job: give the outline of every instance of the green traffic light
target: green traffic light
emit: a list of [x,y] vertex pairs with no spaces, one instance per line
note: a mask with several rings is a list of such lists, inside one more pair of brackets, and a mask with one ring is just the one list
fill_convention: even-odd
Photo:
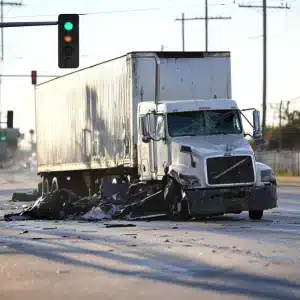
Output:
[[74,28],[72,27],[74,27],[72,22],[66,22],[64,25],[65,30],[70,31]]
[[5,135],[4,137],[3,135],[1,138],[1,141],[5,141],[6,139]]

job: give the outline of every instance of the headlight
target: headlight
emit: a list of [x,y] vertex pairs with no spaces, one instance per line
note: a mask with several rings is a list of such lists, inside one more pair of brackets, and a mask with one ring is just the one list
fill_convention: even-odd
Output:
[[190,175],[184,175],[180,174],[179,179],[180,179],[180,183],[184,186],[192,187],[196,185],[199,186],[200,186],[200,184],[199,180],[196,176]]
[[274,181],[275,177],[275,175],[273,171],[271,170],[262,170],[260,173],[261,178],[261,182],[269,182]]

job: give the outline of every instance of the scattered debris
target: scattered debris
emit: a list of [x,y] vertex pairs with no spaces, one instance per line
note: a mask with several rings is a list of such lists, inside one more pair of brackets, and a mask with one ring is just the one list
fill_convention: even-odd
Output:
[[19,234],[24,234],[28,233],[28,230],[24,230],[24,231]]
[[103,224],[107,227],[106,228],[123,227],[134,227],[137,225],[133,224]]
[[134,217],[130,217],[130,215],[128,216],[131,221],[151,221],[160,220],[164,220],[168,218],[168,216],[165,212],[165,214],[161,214],[149,215]]
[[31,202],[35,201],[41,196],[38,191],[35,190],[30,193],[21,193],[17,192],[13,193],[11,201],[15,202],[19,201],[20,202]]
[[58,274],[68,274],[71,272],[68,270],[59,270],[59,269],[55,272]]
[[[24,208],[22,212],[18,213],[5,215],[4,219],[8,221],[40,219],[55,220],[71,220],[94,221],[118,219],[124,219],[128,221],[147,220],[155,220],[169,217],[167,213],[169,209],[163,199],[163,192],[158,185],[147,189],[132,185],[127,188],[127,193],[124,192],[124,185],[121,187],[123,191],[113,194],[108,192],[109,189],[113,190],[111,186],[117,187],[119,184],[112,184],[108,183],[109,188],[105,191],[105,184],[101,186],[101,191],[97,194],[91,197],[85,197],[81,198],[68,189],[63,189],[57,190],[39,197],[36,191],[30,194],[18,193],[13,194],[13,201],[26,201],[22,199],[37,199],[34,203]],[[109,227],[133,227],[133,224],[129,225],[120,224],[116,225],[109,224]],[[133,190],[136,193],[132,194]]]

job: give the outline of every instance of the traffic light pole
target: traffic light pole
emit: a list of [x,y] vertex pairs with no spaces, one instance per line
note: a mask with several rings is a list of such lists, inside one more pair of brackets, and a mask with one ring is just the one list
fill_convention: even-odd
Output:
[[20,27],[37,26],[49,26],[58,25],[58,21],[50,21],[46,22],[4,22],[0,23],[0,28],[13,27]]
[[58,26],[58,64],[59,68],[79,68],[79,14],[60,14],[57,21],[35,22],[0,22],[0,28],[17,27],[22,27],[45,26]]

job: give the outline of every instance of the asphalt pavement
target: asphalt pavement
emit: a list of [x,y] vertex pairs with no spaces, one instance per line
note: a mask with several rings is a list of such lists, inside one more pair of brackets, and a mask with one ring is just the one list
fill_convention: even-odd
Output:
[[[44,221],[0,222],[0,300],[29,299],[85,299],[173,299],[202,299],[207,296],[211,299],[300,299],[300,185],[286,183],[279,187],[279,207],[266,213],[261,221],[250,221],[247,214],[225,216],[203,221],[181,222],[158,221],[148,222],[131,222],[137,227],[119,228],[105,228],[105,222],[92,223],[73,221]],[[14,180],[0,176],[0,216],[10,211],[19,211],[25,203],[9,202],[13,191],[34,187],[36,176],[27,174],[15,174]]]

